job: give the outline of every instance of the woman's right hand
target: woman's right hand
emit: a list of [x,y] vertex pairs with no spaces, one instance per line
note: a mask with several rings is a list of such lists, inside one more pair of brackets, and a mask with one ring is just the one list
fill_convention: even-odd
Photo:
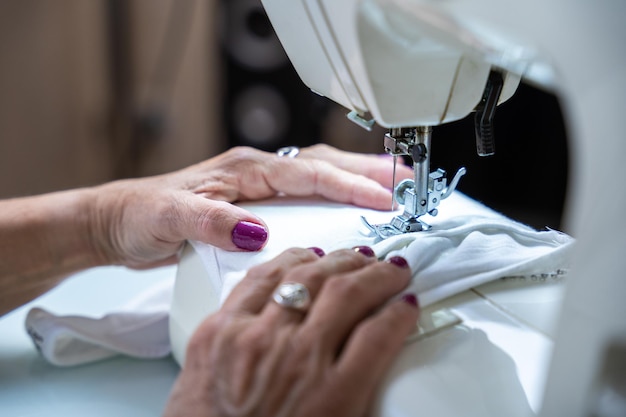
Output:
[[[290,249],[271,261],[253,268],[229,296],[220,310],[201,324],[190,341],[184,366],[172,393],[166,412],[166,416],[343,416],[366,416],[377,388],[391,363],[401,348],[406,337],[414,329],[419,313],[415,296],[407,293],[390,303],[391,298],[403,292],[412,277],[407,262],[402,258],[396,257],[384,262],[377,261],[372,250],[366,246],[352,250],[340,250],[321,257],[319,249]],[[297,282],[307,287],[311,298],[310,306],[305,312],[280,305],[272,300],[272,294],[279,285],[286,282]]]

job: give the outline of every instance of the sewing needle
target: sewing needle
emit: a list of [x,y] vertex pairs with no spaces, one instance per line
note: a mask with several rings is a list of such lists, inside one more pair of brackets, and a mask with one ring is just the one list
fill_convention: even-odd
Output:
[[392,190],[392,200],[391,211],[394,211],[396,206],[395,189],[396,169],[397,160],[398,156],[394,154],[393,157],[393,164],[392,183],[392,187],[391,192]]

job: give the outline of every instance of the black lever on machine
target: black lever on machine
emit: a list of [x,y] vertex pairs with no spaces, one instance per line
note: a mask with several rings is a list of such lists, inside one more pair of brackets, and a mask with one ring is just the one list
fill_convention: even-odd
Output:
[[501,73],[492,70],[488,78],[481,102],[476,106],[475,122],[476,144],[478,156],[489,156],[495,154],[495,143],[493,123],[495,112],[503,86],[503,77]]

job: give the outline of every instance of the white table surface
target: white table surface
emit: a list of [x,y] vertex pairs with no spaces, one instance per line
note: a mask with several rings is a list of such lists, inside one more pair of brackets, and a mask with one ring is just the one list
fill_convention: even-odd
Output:
[[141,360],[119,356],[96,363],[66,368],[56,367],[47,363],[38,353],[24,330],[24,319],[29,308],[35,306],[43,307],[57,314],[75,314],[99,316],[124,304],[145,289],[158,282],[173,276],[176,270],[174,266],[145,271],[133,271],[120,267],[102,267],[79,273],[40,298],[0,318],[0,416],[23,417],[46,416],[84,417],[111,416],[157,416],[161,414],[174,381],[180,369],[171,357],[158,360]]

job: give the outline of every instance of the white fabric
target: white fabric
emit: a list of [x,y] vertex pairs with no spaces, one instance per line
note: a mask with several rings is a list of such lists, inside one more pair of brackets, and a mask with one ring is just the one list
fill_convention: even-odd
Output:
[[[439,217],[426,216],[425,220],[433,226],[431,231],[400,235],[377,243],[360,221],[361,214],[372,223],[388,222],[393,214],[318,200],[301,200],[281,198],[242,206],[262,217],[269,226],[270,234],[268,245],[259,253],[228,252],[199,242],[191,242],[203,262],[213,286],[221,295],[221,303],[250,267],[273,258],[287,248],[318,246],[327,252],[359,245],[370,245],[381,259],[400,254],[407,259],[413,272],[413,281],[407,291],[417,293],[421,305],[425,306],[468,289],[501,277],[555,272],[567,267],[567,257],[575,240],[565,234],[551,230],[539,232],[512,220],[457,192],[442,203]],[[53,364],[67,366],[99,360],[119,353],[137,357],[154,358],[169,355],[168,314],[173,282],[155,288],[122,309],[100,318],[73,316],[56,316],[41,309],[32,309],[26,319],[27,331],[45,358]]]
[[375,245],[375,252],[386,257],[398,255],[408,260],[414,275],[409,290],[418,294],[422,307],[471,288],[502,277],[512,276],[556,273],[567,267],[567,258],[574,240],[568,236],[556,231],[548,231],[538,232],[505,219],[501,220],[472,216],[467,218],[459,217],[447,222],[444,229],[421,234],[412,234],[413,241],[401,237],[388,240]]
[[138,296],[118,310],[97,318],[76,315],[58,316],[40,308],[34,308],[29,311],[25,321],[26,330],[40,352],[47,361],[58,366],[71,366],[95,361],[122,354],[140,358],[158,358],[167,356],[171,352],[168,328],[169,312],[174,280],[174,278],[161,282]]

